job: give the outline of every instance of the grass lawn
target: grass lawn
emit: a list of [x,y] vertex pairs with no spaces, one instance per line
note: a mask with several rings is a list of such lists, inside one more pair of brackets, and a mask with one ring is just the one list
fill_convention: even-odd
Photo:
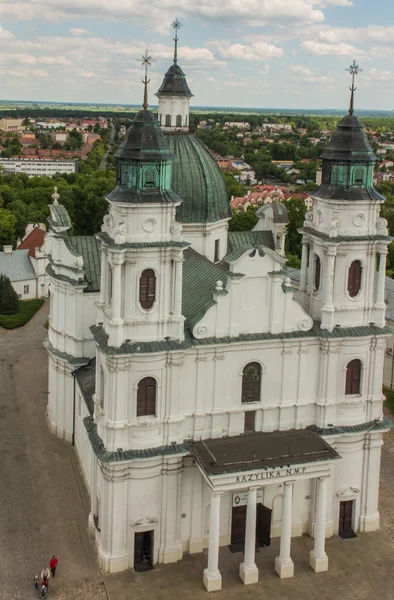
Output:
[[37,299],[27,300],[20,300],[20,308],[19,312],[13,315],[0,315],[0,326],[6,329],[13,329],[21,327],[27,323],[35,314],[41,307],[45,301],[42,297]]
[[385,403],[386,407],[390,410],[391,413],[394,417],[394,390],[391,390],[387,388],[383,388],[383,394],[385,395],[386,399]]

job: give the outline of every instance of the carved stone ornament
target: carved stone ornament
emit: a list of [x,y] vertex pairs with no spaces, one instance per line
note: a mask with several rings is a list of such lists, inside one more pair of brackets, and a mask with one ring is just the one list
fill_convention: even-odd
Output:
[[111,225],[111,216],[108,214],[106,214],[103,219],[103,224],[101,227],[101,231],[106,232],[108,233],[110,229]]
[[323,214],[321,210],[317,210],[317,222],[320,223],[324,220]]
[[125,222],[120,222],[115,232],[114,240],[116,244],[122,244],[126,242],[126,240],[127,226]]
[[181,224],[175,221],[171,224],[170,229],[171,234],[175,235],[179,235],[180,234],[182,229]]
[[298,329],[302,331],[308,331],[312,328],[313,324],[313,321],[311,317],[307,316],[306,317],[300,320],[297,325],[298,325]]
[[365,220],[365,215],[362,213],[358,213],[360,214],[355,215],[352,220],[354,226],[356,227],[360,227],[364,224]]
[[388,223],[387,220],[381,217],[377,219],[376,224],[376,228],[379,234],[382,235],[388,235],[388,231],[387,227]]
[[330,224],[331,228],[329,231],[329,236],[330,238],[334,238],[338,236],[339,222],[337,218],[333,218]]
[[311,211],[307,211],[305,214],[304,227],[309,227],[309,228],[313,227],[313,212]]
[[149,233],[153,232],[156,228],[157,227],[157,223],[155,219],[151,218],[149,218],[145,220],[142,226],[145,231]]

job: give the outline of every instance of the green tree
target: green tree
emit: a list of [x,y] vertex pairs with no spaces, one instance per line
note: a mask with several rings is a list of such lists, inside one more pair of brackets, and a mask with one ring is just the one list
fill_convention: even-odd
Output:
[[15,231],[17,220],[15,216],[8,210],[0,207],[0,245],[14,244],[16,237]]
[[229,198],[233,197],[232,196],[236,197],[245,196],[245,189],[242,183],[235,179],[232,173],[228,172],[222,172],[225,180],[227,191]]
[[11,284],[10,279],[3,274],[0,274],[0,314],[7,315],[15,314],[19,312],[19,300],[17,295]]
[[233,211],[233,215],[231,220],[229,222],[229,231],[251,231],[258,222],[258,217],[256,217],[257,206],[249,206],[246,211]]
[[307,209],[303,201],[297,198],[291,198],[284,202],[288,212],[288,218],[287,233],[285,243],[285,249],[286,255],[301,258],[301,244],[302,236],[298,231],[303,225],[305,214]]

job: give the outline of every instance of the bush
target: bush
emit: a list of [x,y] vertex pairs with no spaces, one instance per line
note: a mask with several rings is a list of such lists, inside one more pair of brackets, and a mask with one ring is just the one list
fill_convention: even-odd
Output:
[[13,329],[21,327],[27,323],[35,314],[41,307],[45,301],[42,297],[37,299],[29,300],[20,300],[20,309],[18,313],[11,315],[0,315],[0,326],[6,329]]
[[11,284],[10,279],[6,276],[3,273],[0,277],[0,315],[12,315],[18,313],[19,309],[19,301],[18,296]]

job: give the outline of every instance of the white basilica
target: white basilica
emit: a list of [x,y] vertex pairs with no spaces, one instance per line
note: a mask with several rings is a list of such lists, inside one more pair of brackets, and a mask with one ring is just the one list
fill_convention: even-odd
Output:
[[[47,417],[52,432],[75,445],[91,500],[89,526],[103,570],[109,572],[150,569],[157,563],[180,561],[185,553],[207,552],[207,567],[201,575],[208,591],[221,589],[219,547],[229,545],[240,552],[239,576],[246,585],[258,581],[254,549],[280,537],[275,567],[280,578],[294,576],[290,538],[307,533],[314,539],[308,562],[316,572],[328,569],[324,538],[334,535],[345,537],[379,528],[378,491],[382,435],[391,425],[382,415],[382,372],[386,341],[384,287],[386,250],[390,239],[379,211],[383,199],[374,189],[372,179],[375,158],[352,105],[323,153],[323,180],[304,223],[301,286],[296,294],[284,273],[283,246],[288,213],[281,202],[259,208],[259,223],[252,232],[228,233],[230,210],[223,178],[212,156],[189,127],[189,100],[192,95],[176,56],[158,92],[159,121],[145,105],[134,120],[117,155],[117,185],[107,196],[108,208],[101,231],[94,236],[69,236],[70,218],[56,192],[50,208],[50,319],[46,346],[49,357],[49,395]],[[377,290],[373,283],[377,263],[379,270]]]

